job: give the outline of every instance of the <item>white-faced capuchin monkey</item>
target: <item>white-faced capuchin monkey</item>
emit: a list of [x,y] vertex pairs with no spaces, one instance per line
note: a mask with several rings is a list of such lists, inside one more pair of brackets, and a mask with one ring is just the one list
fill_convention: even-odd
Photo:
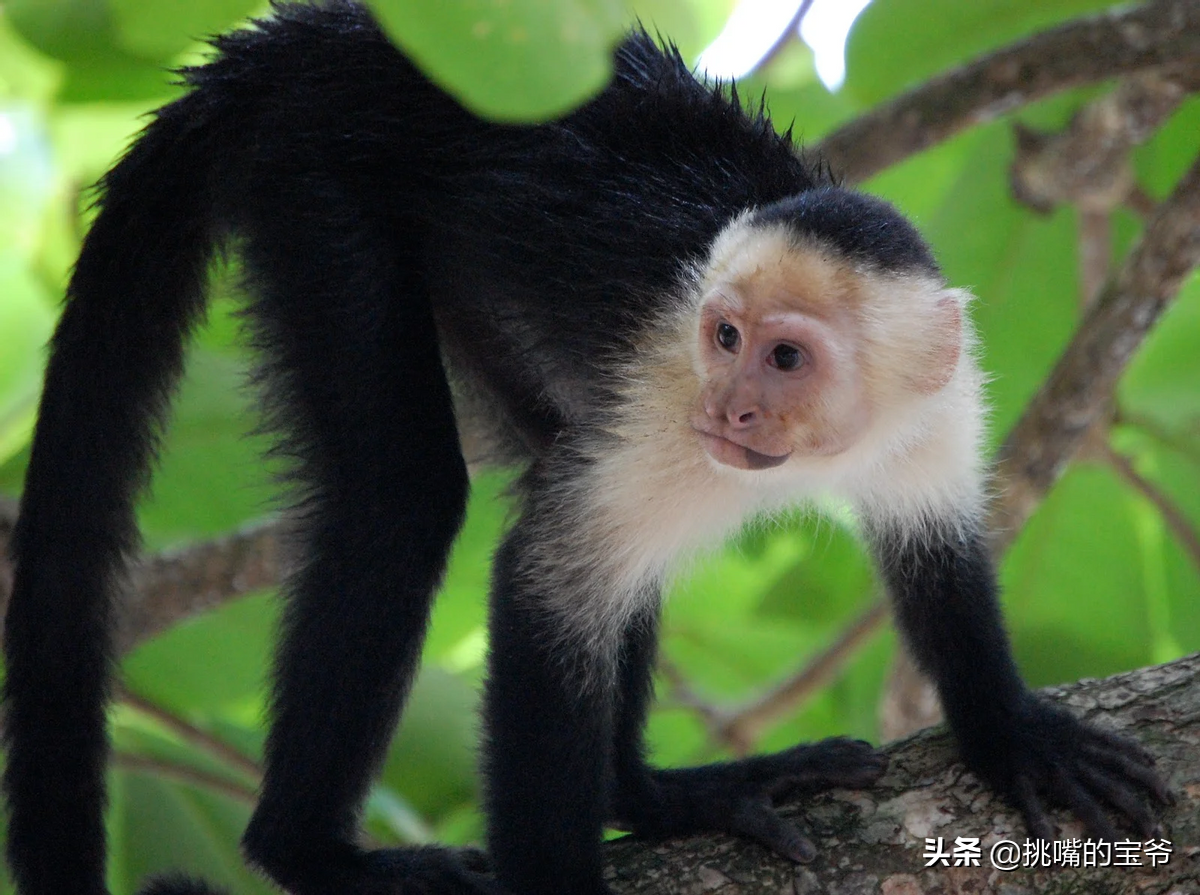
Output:
[[[260,802],[242,842],[249,861],[293,895],[602,895],[601,830],[610,823],[652,838],[727,830],[803,863],[816,848],[770,807],[779,793],[871,785],[886,763],[867,743],[835,739],[770,755],[676,771],[649,766],[641,734],[650,697],[661,586],[677,557],[733,532],[749,515],[831,493],[857,507],[910,649],[934,680],[967,765],[1018,807],[1036,836],[1054,833],[1042,804],[1066,804],[1096,836],[1116,837],[1110,811],[1144,837],[1157,828],[1152,803],[1170,798],[1142,749],[1040,702],[1018,679],[998,610],[995,578],[982,535],[981,386],[964,292],[948,287],[919,233],[889,205],[842,188],[730,92],[699,84],[677,53],[636,32],[617,49],[612,83],[583,108],[554,123],[513,127],[479,120],[423,77],[349,0],[276,7],[273,17],[217,40],[214,59],[185,73],[191,92],[164,107],[103,181],[100,211],[84,243],[52,349],[18,526],[11,545],[17,573],[6,625],[9,858],[21,895],[100,895],[105,891],[104,782],[112,620],[125,555],[136,546],[134,498],[146,479],[189,332],[204,315],[207,265],[225,247],[243,259],[254,339],[263,356],[269,410],[296,462],[303,561],[288,583]],[[361,806],[410,688],[435,594],[468,497],[467,460],[521,463],[520,512],[494,558],[486,696],[484,766],[490,869],[445,849],[364,850],[356,839]],[[205,883],[159,879],[156,893],[208,892]]]

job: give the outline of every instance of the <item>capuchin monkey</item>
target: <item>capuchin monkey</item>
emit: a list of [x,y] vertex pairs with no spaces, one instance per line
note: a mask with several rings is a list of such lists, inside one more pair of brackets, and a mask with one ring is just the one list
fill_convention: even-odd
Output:
[[[242,842],[249,861],[294,895],[550,895],[602,895],[601,829],[612,824],[652,838],[725,830],[801,863],[815,858],[815,846],[771,807],[782,794],[871,785],[886,761],[866,743],[839,739],[682,771],[652,768],[643,741],[663,581],[680,557],[734,532],[750,516],[832,494],[856,506],[909,647],[935,683],[967,765],[1022,812],[1033,835],[1054,835],[1044,804],[1066,804],[1096,837],[1117,837],[1110,811],[1144,837],[1157,830],[1150,804],[1170,798],[1143,749],[1041,702],[1023,686],[1009,652],[984,535],[983,401],[965,292],[948,287],[919,233],[887,203],[843,189],[731,92],[697,83],[677,53],[636,32],[617,49],[612,83],[584,107],[555,123],[519,127],[480,121],[430,82],[389,43],[362,7],[340,0],[319,5],[279,5],[271,18],[217,40],[215,58],[185,74],[191,92],[163,108],[103,181],[99,213],[85,240],[52,349],[13,550],[17,574],[6,627],[9,859],[21,895],[99,895],[105,891],[104,771],[113,620],[125,555],[136,547],[134,498],[146,479],[189,334],[204,314],[207,266],[221,249],[235,250],[245,266],[253,338],[264,359],[268,409],[294,458],[302,561],[288,583],[260,802]],[[417,668],[429,611],[468,500],[468,462],[520,464],[519,514],[494,558],[485,708],[484,777],[490,871],[447,849],[364,850],[356,840],[360,812]],[[208,892],[203,882],[158,880],[155,893]]]

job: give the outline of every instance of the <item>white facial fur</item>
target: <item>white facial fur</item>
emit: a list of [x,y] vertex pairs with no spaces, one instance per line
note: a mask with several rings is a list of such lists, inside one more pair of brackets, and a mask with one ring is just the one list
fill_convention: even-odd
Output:
[[[625,372],[621,418],[603,438],[580,449],[591,457],[585,474],[562,486],[561,509],[574,516],[575,524],[544,534],[544,564],[535,557],[529,573],[544,576],[542,590],[552,597],[581,639],[602,655],[638,607],[657,596],[659,586],[682,556],[726,538],[750,517],[826,497],[847,501],[868,518],[919,537],[929,521],[970,520],[977,516],[983,497],[980,446],[984,431],[983,377],[974,359],[975,337],[965,312],[970,296],[923,273],[890,274],[857,265],[816,242],[798,247],[784,228],[752,228],[745,216],[729,226],[715,242],[706,265],[690,279],[676,305],[647,336],[636,365]],[[698,316],[705,297],[720,288],[737,288],[741,301],[755,302],[755,287],[791,291],[799,307],[851,319],[865,395],[863,424],[852,443],[834,454],[795,454],[777,468],[747,471],[718,463],[708,454],[689,421],[703,389],[706,370],[697,345]],[[952,332],[954,345],[938,344],[938,333]],[[923,324],[933,320],[934,338]],[[924,373],[944,365],[932,378]]]

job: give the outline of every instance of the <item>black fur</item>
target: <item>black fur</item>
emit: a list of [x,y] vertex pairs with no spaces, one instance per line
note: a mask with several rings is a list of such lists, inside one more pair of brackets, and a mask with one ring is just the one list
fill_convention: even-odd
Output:
[[[206,265],[225,246],[243,256],[271,413],[296,464],[304,563],[288,584],[261,801],[243,840],[247,857],[295,895],[339,893],[603,893],[599,847],[602,824],[615,820],[649,836],[719,828],[746,835],[802,861],[814,848],[770,811],[769,799],[785,790],[870,783],[884,764],[865,744],[832,741],[761,758],[674,772],[647,767],[642,739],[657,621],[651,609],[631,622],[616,657],[569,651],[523,562],[558,512],[542,497],[579,470],[570,445],[614,409],[603,370],[630,359],[633,343],[725,223],[753,207],[880,269],[935,269],[927,248],[894,210],[835,188],[762,118],[694,79],[678,56],[636,33],[617,51],[615,79],[598,98],[560,122],[526,128],[479,121],[430,84],[391,46],[361,8],[343,0],[320,5],[279,5],[274,18],[219,40],[214,60],[185,74],[192,91],[163,109],[102,184],[101,211],[84,243],[52,350],[19,522],[11,544],[17,573],[6,625],[9,858],[21,895],[103,894],[105,715],[112,658],[111,617],[125,555],[136,546],[133,500],[146,479],[189,331],[203,313]],[[358,811],[406,697],[447,553],[461,522],[468,486],[443,360],[480,391],[528,465],[523,513],[496,557],[486,711],[488,832],[496,876],[438,848],[367,852],[355,845]],[[924,553],[895,549],[879,537],[905,629],[940,686],[970,761],[1011,794],[1018,787],[996,742],[1034,710],[1012,668],[981,547],[941,540]],[[152,884],[152,895],[206,893],[204,884],[169,878]]]
[[896,620],[920,668],[934,680],[946,716],[968,766],[1020,809],[1033,836],[1053,839],[1054,828],[1042,805],[1041,796],[1066,806],[1084,821],[1091,835],[1113,841],[1119,836],[1103,805],[1115,807],[1144,839],[1160,829],[1142,797],[1148,793],[1160,806],[1172,801],[1171,793],[1152,770],[1153,760],[1141,747],[1121,737],[1087,725],[1029,693],[1018,675],[1001,617],[995,574],[984,538],[977,530],[946,524],[915,539],[910,532],[876,527],[872,533],[880,568],[893,599]]
[[939,269],[928,247],[914,226],[891,206],[878,198],[826,186],[775,202],[755,212],[753,219],[756,224],[783,223],[799,236],[809,236],[828,243],[839,254],[889,272],[920,270],[937,277]]

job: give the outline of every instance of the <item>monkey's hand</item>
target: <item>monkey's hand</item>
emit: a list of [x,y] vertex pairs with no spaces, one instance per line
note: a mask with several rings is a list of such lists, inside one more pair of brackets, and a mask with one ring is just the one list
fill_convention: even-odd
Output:
[[1025,695],[1018,718],[1005,729],[977,730],[975,736],[959,737],[968,766],[1010,800],[1022,813],[1032,837],[1053,840],[1055,829],[1042,800],[1068,808],[1083,822],[1091,836],[1110,841],[1118,839],[1116,828],[1104,806],[1109,806],[1117,816],[1130,824],[1144,838],[1153,838],[1162,828],[1147,804],[1145,794],[1160,807],[1174,802],[1173,796],[1153,768],[1154,758],[1135,742],[1082,721],[1030,694]]
[[796,862],[807,863],[817,855],[816,847],[794,825],[775,814],[774,805],[787,796],[839,787],[864,788],[874,783],[886,771],[887,758],[865,742],[836,738],[809,745],[802,745],[774,754],[683,769],[660,770],[644,767],[617,783],[614,806],[619,824],[639,835],[656,838],[720,831],[747,837]]

